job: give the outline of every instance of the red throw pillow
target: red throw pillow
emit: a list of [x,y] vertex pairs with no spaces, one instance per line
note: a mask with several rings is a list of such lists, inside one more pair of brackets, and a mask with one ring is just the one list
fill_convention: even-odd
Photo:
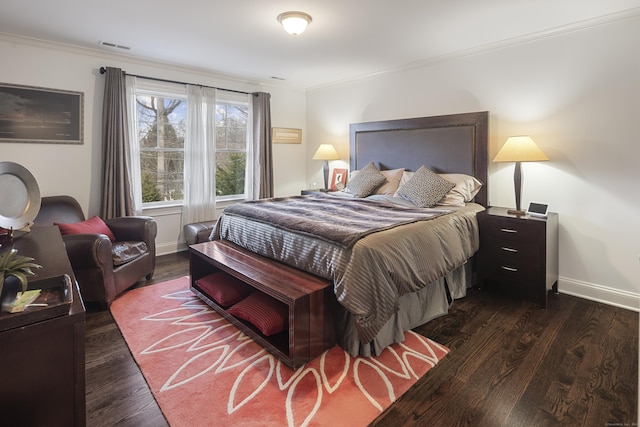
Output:
[[255,292],[228,309],[227,313],[251,323],[255,326],[266,336],[270,336],[281,332],[287,328],[288,318],[288,307],[279,301],[261,292]]
[[237,303],[252,292],[253,288],[236,278],[226,273],[219,271],[194,281],[197,287],[223,307],[227,307]]
[[94,216],[91,218],[81,222],[67,224],[54,222],[54,225],[58,226],[62,235],[81,234],[105,234],[112,242],[115,241],[115,237],[113,233],[104,221],[99,216]]

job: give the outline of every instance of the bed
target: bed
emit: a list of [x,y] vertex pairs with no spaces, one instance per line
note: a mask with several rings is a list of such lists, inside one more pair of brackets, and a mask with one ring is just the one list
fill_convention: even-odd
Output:
[[[377,356],[387,345],[404,340],[404,332],[447,312],[453,300],[464,297],[472,281],[472,258],[479,244],[476,214],[487,206],[487,172],[488,112],[475,112],[462,114],[351,124],[350,129],[350,169],[362,175],[349,178],[355,185],[346,192],[279,198],[241,203],[224,210],[210,238],[227,240],[261,256],[265,256],[333,281],[336,304],[334,314],[337,341],[350,355]],[[467,182],[472,178],[483,185],[476,187],[471,200],[453,207],[450,203],[428,207],[416,207],[423,195],[401,194],[401,188],[415,187],[416,177],[431,176],[435,173],[444,178],[461,177]],[[388,178],[370,194],[366,191],[353,197],[360,189],[355,183],[361,183],[372,166]],[[391,175],[399,177],[397,185],[389,193],[379,190],[392,180]],[[360,230],[360,222],[368,224]]]

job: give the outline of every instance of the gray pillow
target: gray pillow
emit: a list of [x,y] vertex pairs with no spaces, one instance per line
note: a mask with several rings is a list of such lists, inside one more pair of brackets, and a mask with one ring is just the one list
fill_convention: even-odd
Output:
[[401,197],[420,207],[431,207],[437,204],[449,191],[455,187],[456,184],[442,178],[438,175],[431,171],[423,165],[419,168],[411,179],[405,184],[399,188],[397,194]]
[[371,194],[380,186],[387,181],[386,177],[377,169],[373,162],[370,162],[355,175],[347,184],[348,190],[356,197],[365,197]]

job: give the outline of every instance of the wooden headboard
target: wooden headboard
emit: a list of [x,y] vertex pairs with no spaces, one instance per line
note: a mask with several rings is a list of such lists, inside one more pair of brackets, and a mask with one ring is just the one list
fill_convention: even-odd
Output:
[[487,206],[488,160],[488,112],[473,112],[469,113],[350,124],[350,171],[361,169],[372,160],[380,170],[403,168],[414,171],[423,165],[438,173],[462,173],[474,176],[484,184],[475,199],[476,203]]

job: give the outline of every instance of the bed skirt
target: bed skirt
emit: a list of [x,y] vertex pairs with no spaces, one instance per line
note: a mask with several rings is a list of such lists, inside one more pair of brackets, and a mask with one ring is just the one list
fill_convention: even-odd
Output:
[[416,292],[404,295],[399,298],[399,308],[370,343],[363,343],[359,340],[353,316],[339,304],[335,304],[334,316],[337,340],[339,345],[348,353],[354,357],[358,355],[368,357],[373,355],[378,356],[387,346],[404,341],[405,331],[415,328],[437,317],[447,314],[450,307],[454,300],[466,296],[466,290],[473,285],[473,272],[471,259],[464,264],[445,276]]

